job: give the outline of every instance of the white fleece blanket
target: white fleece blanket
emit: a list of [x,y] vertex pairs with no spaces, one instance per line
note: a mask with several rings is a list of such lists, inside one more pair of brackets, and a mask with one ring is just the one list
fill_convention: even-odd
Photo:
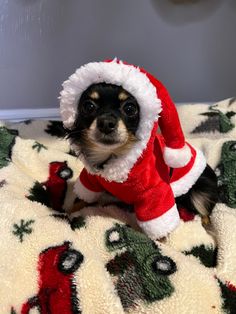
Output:
[[191,213],[186,209],[181,210],[181,225],[167,238],[165,243],[152,241],[140,232],[129,209],[110,206],[101,208],[89,207],[70,217],[65,214],[77,198],[73,193],[73,185],[82,168],[81,164],[71,152],[60,122],[44,121],[28,121],[16,124],[2,123],[0,129],[0,314],[24,314],[28,313],[55,314],[67,314],[81,313],[85,314],[136,313],[187,314],[236,313],[236,141],[236,99],[229,99],[212,106],[204,104],[182,106],[178,108],[182,125],[188,141],[202,149],[206,155],[209,164],[217,171],[219,182],[219,193],[221,200],[212,213],[211,222],[214,236],[206,232],[202,225],[200,217]]

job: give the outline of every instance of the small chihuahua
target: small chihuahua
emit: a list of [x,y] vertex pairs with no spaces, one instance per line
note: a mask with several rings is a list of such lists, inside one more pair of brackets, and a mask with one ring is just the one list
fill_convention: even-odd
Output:
[[[63,123],[67,130],[67,134],[73,149],[85,166],[75,183],[74,190],[80,199],[86,202],[91,203],[101,200],[102,195],[106,194],[114,196],[121,202],[133,206],[138,224],[148,236],[154,239],[159,239],[164,237],[178,226],[180,220],[178,206],[197,213],[205,217],[209,215],[217,201],[217,183],[216,176],[212,169],[206,164],[206,160],[202,152],[185,141],[176,109],[167,91],[160,81],[143,69],[116,59],[102,62],[91,62],[81,67],[63,83],[60,106]],[[157,132],[159,125],[161,134]]]
[[[96,168],[100,170],[112,159],[115,159],[127,154],[135,142],[139,141],[136,134],[140,119],[140,110],[139,105],[134,96],[121,87],[117,85],[102,83],[92,85],[84,91],[78,103],[78,113],[73,130],[67,130],[67,136],[70,140],[74,150],[81,154],[91,168]],[[204,216],[208,216],[211,212],[218,198],[217,193],[217,177],[208,164],[207,166],[196,182],[187,193],[176,198],[177,207],[183,207],[192,212],[198,213]]]

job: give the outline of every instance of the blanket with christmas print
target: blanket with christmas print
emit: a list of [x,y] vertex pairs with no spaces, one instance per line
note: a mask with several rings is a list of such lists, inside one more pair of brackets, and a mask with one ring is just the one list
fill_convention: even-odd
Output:
[[184,131],[189,142],[202,149],[207,157],[208,163],[217,171],[221,203],[217,204],[211,216],[211,232],[207,232],[202,225],[200,217],[191,213],[187,209],[180,209],[181,224],[164,242],[152,241],[138,230],[132,211],[124,206],[88,207],[70,217],[65,213],[76,201],[76,197],[73,193],[73,185],[83,166],[74,155],[65,139],[61,121],[27,121],[15,124],[0,123],[0,314],[24,314],[28,313],[57,314],[164,313],[172,314],[193,313],[236,313],[236,126],[236,99],[229,99],[213,105],[201,104],[180,106],[178,110]]

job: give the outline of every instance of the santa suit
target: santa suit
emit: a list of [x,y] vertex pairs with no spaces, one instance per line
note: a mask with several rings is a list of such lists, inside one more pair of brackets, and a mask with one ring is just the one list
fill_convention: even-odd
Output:
[[[75,184],[75,193],[82,199],[88,202],[97,201],[103,192],[107,191],[126,203],[134,205],[137,221],[146,234],[155,239],[165,236],[177,227],[179,220],[179,216],[174,197],[187,193],[203,171],[206,165],[205,159],[202,153],[185,142],[176,109],[164,86],[155,78],[144,70],[118,61],[114,60],[110,62],[90,63],[79,69],[63,85],[64,89],[61,93],[61,114],[65,126],[72,129],[77,113],[77,104],[82,92],[92,84],[102,82],[120,85],[134,96],[140,105],[140,121],[136,136],[140,139],[129,152],[124,156],[112,159],[100,170],[91,168],[84,157],[80,156],[85,166]],[[156,133],[159,126],[160,127],[162,135]]]

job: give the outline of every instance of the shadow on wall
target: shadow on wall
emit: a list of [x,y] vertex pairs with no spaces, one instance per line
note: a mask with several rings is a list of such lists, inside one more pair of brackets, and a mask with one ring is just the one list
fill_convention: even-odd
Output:
[[198,22],[206,18],[215,12],[225,0],[168,0],[162,1],[164,0],[150,0],[157,12],[161,17],[164,20],[171,24],[177,25],[181,25],[188,24],[194,22]]

